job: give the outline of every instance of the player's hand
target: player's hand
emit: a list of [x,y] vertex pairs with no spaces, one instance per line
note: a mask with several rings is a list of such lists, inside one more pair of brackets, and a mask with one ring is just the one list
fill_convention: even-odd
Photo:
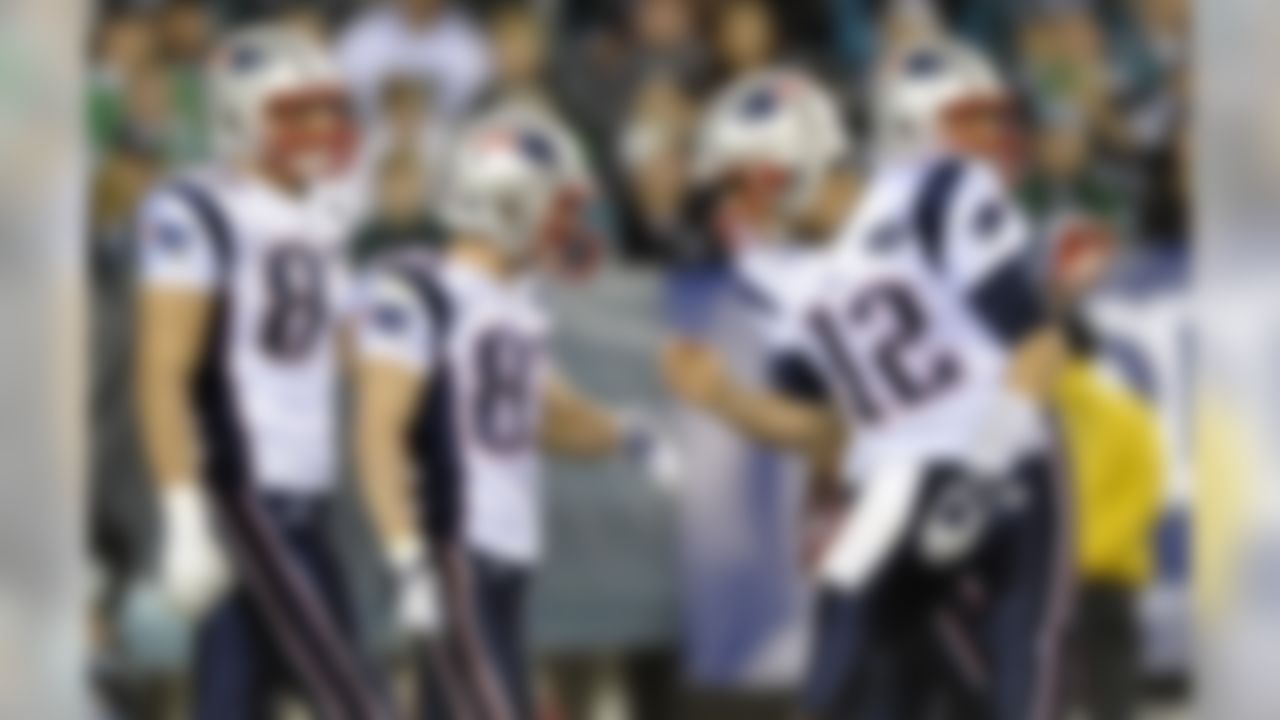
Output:
[[165,490],[160,499],[162,527],[162,542],[159,563],[159,582],[162,592],[183,616],[192,619],[200,617],[227,591],[231,583],[230,570],[213,528],[209,509],[199,486],[193,482],[185,482]]
[[685,464],[677,446],[660,428],[657,422],[642,414],[634,412],[623,413],[623,449],[629,461],[633,463],[648,480],[664,493],[670,494],[675,492],[683,478]]
[[688,339],[675,339],[668,342],[661,352],[659,362],[661,374],[668,389],[675,397],[693,406],[706,408],[714,406],[728,385],[729,379],[728,372],[718,351],[706,343]]
[[437,577],[420,543],[409,542],[392,549],[391,562],[395,581],[394,616],[397,630],[406,637],[415,639],[428,637],[438,634],[442,627],[442,614]]

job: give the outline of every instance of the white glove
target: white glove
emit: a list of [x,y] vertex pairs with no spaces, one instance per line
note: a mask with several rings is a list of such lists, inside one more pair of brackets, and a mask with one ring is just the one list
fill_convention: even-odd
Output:
[[442,620],[437,579],[427,559],[427,554],[422,544],[415,539],[398,543],[390,549],[389,558],[396,582],[394,609],[397,631],[410,638],[422,638],[438,634],[442,626]]
[[186,481],[173,485],[164,490],[160,498],[162,541],[159,562],[159,583],[161,591],[180,614],[189,619],[200,618],[231,586],[231,573],[213,526],[208,507],[201,489],[195,482]]
[[623,450],[628,460],[638,468],[642,474],[664,494],[675,494],[683,477],[685,464],[677,446],[649,420],[638,413],[626,412],[620,416]]

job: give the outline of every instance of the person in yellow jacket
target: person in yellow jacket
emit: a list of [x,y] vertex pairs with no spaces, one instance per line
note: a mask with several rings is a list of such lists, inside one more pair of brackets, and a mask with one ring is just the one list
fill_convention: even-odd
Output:
[[1053,293],[1070,341],[1071,354],[1056,383],[1054,400],[1075,495],[1076,543],[1080,590],[1077,602],[1075,660],[1076,702],[1090,720],[1126,720],[1137,716],[1140,690],[1140,639],[1137,599],[1152,574],[1152,535],[1158,515],[1163,480],[1165,473],[1159,424],[1152,408],[1138,395],[1108,374],[1095,357],[1094,337],[1080,309],[1080,299],[1092,289],[1104,273],[1110,258],[1110,244],[1094,233],[1074,234],[1067,232],[1055,246],[1051,264]]

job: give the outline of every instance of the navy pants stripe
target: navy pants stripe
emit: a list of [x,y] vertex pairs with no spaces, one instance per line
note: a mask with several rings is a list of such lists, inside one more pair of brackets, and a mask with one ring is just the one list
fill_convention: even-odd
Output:
[[1054,459],[1045,459],[1026,468],[1032,497],[1026,512],[1017,517],[993,552],[998,553],[991,583],[991,603],[984,638],[991,649],[992,674],[997,680],[994,693],[995,717],[1011,720],[1049,720],[1061,716],[1065,705],[1064,686],[1065,641],[1070,619],[1074,582],[1069,506],[1064,478]]
[[422,654],[422,713],[431,720],[531,720],[534,714],[527,645],[526,600],[529,571],[525,568],[491,559],[465,549],[453,541],[438,545],[437,561],[443,585],[446,616],[444,637]]
[[302,692],[320,718],[359,719],[388,717],[362,668],[351,637],[348,607],[337,564],[323,527],[324,501],[268,497],[238,489],[215,493],[225,539],[240,583],[203,623],[197,641],[197,717],[202,719],[269,718],[282,688],[292,685]]
[[905,549],[893,559],[883,577],[858,594],[828,588],[818,599],[815,643],[804,700],[806,717],[834,719],[887,717],[896,720],[936,717],[994,720],[1050,720],[1062,716],[1063,647],[1073,591],[1069,509],[1064,478],[1052,457],[1038,456],[1019,467],[1019,479],[1026,492],[1018,509],[1000,522],[973,559],[944,573],[923,566]]

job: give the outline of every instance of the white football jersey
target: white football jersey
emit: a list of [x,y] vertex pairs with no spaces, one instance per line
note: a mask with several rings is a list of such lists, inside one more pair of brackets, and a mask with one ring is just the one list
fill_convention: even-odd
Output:
[[826,264],[825,246],[795,242],[776,241],[756,243],[741,249],[733,257],[734,271],[741,288],[762,311],[761,328],[765,337],[772,339],[785,331],[786,319],[795,314],[797,307],[809,298],[813,284],[823,276]]
[[504,281],[428,251],[407,251],[383,259],[362,280],[358,347],[363,358],[389,361],[427,378],[412,436],[423,487],[418,488],[426,504],[425,515],[433,536],[462,539],[473,549],[505,561],[528,565],[537,561],[543,544],[539,434],[544,384],[547,375],[546,346],[549,321],[529,281]]
[[193,397],[200,430],[205,472],[213,483],[249,482],[268,490],[309,493],[331,490],[336,477],[338,329],[346,312],[345,246],[353,221],[349,211],[320,189],[303,197],[290,196],[257,179],[216,169],[185,175],[162,186],[145,201],[140,218],[140,283],[149,288],[171,287],[209,293],[215,300],[209,338],[198,368]]
[[854,438],[847,451],[846,474],[854,481],[889,463],[926,461],[939,458],[963,459],[987,410],[1003,392],[1011,346],[1044,321],[1043,309],[1028,268],[1029,227],[997,176],[982,164],[954,158],[935,159],[888,168],[874,178],[859,206],[828,250],[823,270],[793,318],[787,345],[801,358],[850,417]]

